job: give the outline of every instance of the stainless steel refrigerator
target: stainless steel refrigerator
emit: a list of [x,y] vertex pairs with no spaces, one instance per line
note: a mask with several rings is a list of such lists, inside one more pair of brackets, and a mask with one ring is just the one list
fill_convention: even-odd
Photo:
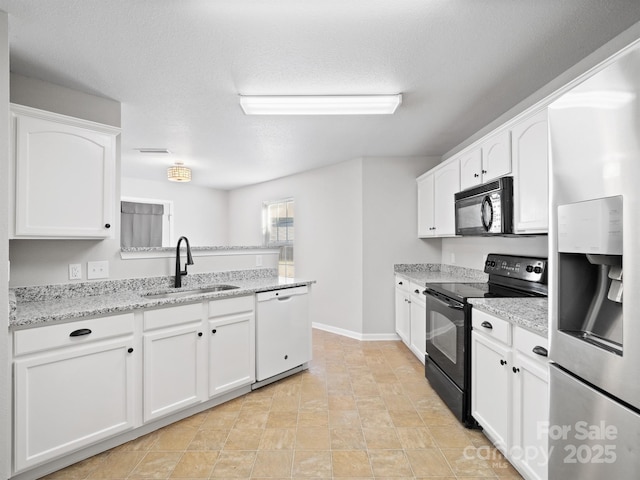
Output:
[[550,425],[540,427],[541,434],[549,434],[549,479],[640,479],[640,45],[629,47],[597,72],[552,103],[549,108],[551,174],[549,303],[551,320],[550,339]]

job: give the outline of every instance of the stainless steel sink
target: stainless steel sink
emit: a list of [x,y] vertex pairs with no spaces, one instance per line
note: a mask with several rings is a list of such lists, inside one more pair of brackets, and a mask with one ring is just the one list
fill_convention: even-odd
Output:
[[235,289],[239,288],[238,286],[222,284],[220,285],[215,285],[208,287],[193,289],[182,290],[178,290],[167,292],[151,294],[145,294],[144,296],[147,298],[157,299],[170,298],[179,298],[187,296],[203,294],[223,291]]

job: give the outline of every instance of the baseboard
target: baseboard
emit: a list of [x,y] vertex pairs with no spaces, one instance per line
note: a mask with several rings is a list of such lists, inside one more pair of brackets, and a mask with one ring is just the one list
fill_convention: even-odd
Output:
[[324,331],[355,339],[361,341],[393,341],[400,340],[400,337],[396,333],[386,334],[364,334],[324,324],[313,322],[311,327]]

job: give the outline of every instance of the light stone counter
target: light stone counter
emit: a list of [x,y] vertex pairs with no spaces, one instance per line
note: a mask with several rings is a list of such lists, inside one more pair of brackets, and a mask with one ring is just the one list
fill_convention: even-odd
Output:
[[410,281],[423,285],[430,283],[485,282],[488,280],[488,275],[481,271],[473,269],[466,268],[443,264],[396,264],[394,267],[394,273]]
[[548,337],[548,302],[547,298],[531,297],[525,298],[474,298],[467,300],[472,304],[474,308],[499,317],[519,326],[545,337]]
[[147,298],[145,294],[175,291],[171,284],[172,277],[156,277],[144,279],[133,279],[33,287],[23,287],[12,289],[17,298],[17,307],[14,315],[10,317],[10,327],[17,329],[39,326],[52,322],[69,321],[97,315],[107,315],[140,309],[254,294],[258,292],[308,285],[316,282],[296,279],[285,279],[276,276],[278,271],[271,269],[224,272],[217,274],[202,274],[183,277],[183,290],[205,287],[221,283],[234,285],[240,288],[203,294],[199,293],[177,298]]

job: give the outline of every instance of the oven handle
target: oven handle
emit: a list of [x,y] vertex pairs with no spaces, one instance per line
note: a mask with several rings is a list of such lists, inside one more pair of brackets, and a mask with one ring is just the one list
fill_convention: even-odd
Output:
[[447,302],[442,299],[438,294],[428,289],[422,292],[424,293],[422,294],[428,295],[449,308],[457,310],[462,310],[464,309],[464,305],[460,303],[456,302]]

